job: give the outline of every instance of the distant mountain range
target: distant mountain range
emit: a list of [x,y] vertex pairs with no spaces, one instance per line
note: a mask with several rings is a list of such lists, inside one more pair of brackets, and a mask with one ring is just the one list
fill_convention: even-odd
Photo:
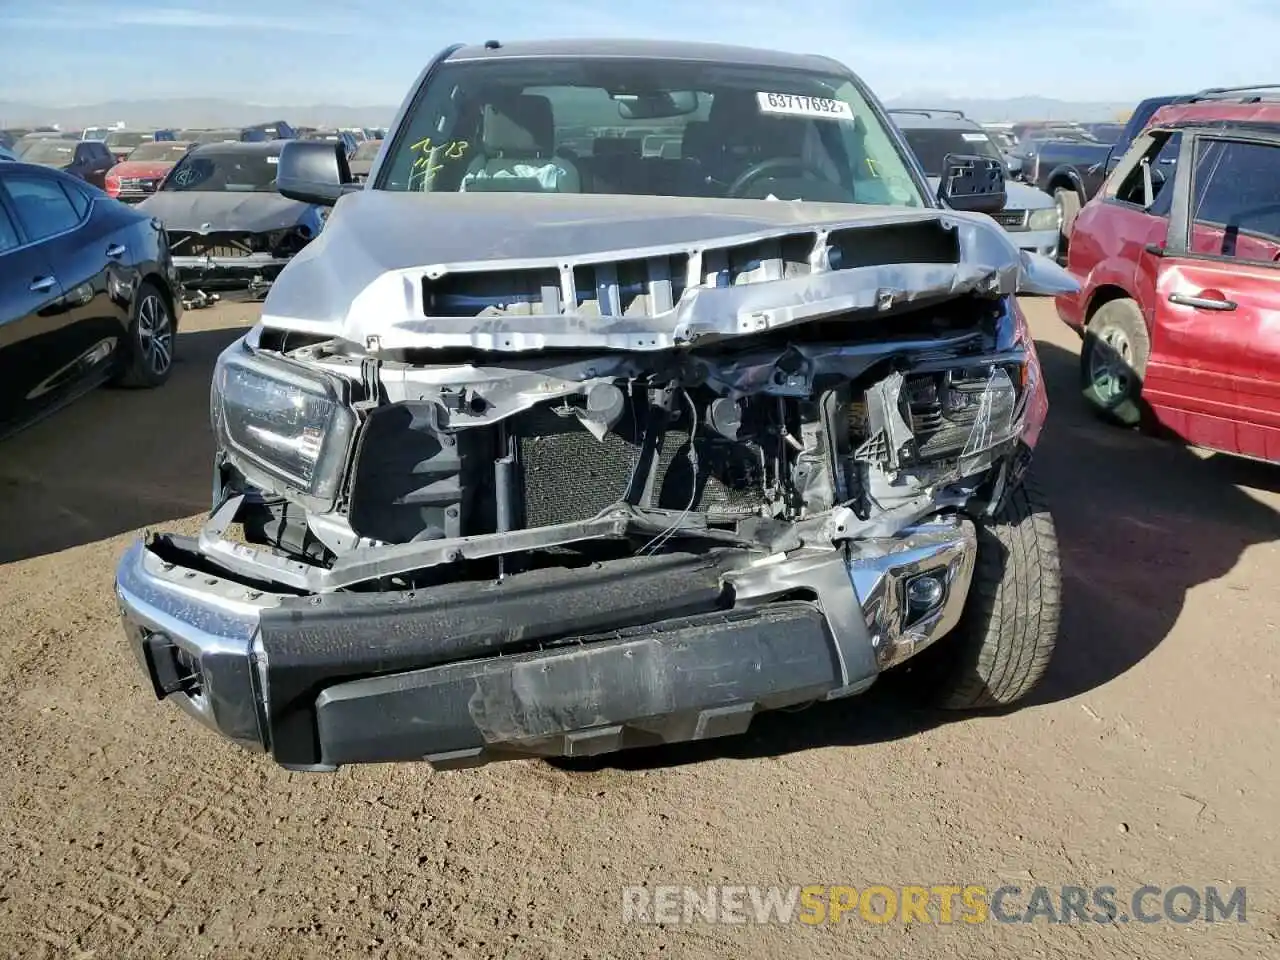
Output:
[[885,99],[888,107],[928,107],[961,110],[967,116],[980,121],[1063,120],[1083,122],[1103,122],[1126,118],[1135,105],[1135,101],[1098,102],[1094,101],[1068,101],[1036,96],[1029,96],[994,99],[953,98],[926,93],[906,93],[900,96]]
[[[60,106],[0,101],[0,127],[57,124],[67,129],[121,122],[130,127],[230,127],[282,119],[296,125],[384,126],[393,119],[397,105],[353,106],[331,104],[297,105],[260,105],[215,98],[181,98],[175,99],[121,100],[85,105]],[[888,107],[931,107],[961,110],[971,118],[987,121],[1052,119],[1091,122],[1113,120],[1127,113],[1132,103],[1074,102],[1041,97],[1016,97],[1004,99],[951,98],[925,93],[910,93],[887,100]]]
[[174,99],[120,100],[84,105],[58,106],[6,101],[0,101],[0,127],[7,127],[56,124],[68,129],[122,122],[127,126],[143,129],[177,127],[234,127],[282,119],[294,125],[385,126],[392,120],[398,107],[394,105],[371,106],[321,105],[261,105],[216,98],[178,98]]

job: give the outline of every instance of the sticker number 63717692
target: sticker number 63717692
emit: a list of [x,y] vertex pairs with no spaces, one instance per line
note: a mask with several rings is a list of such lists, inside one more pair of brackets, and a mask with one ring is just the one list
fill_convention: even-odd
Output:
[[760,92],[756,95],[759,108],[762,113],[786,115],[838,120],[851,120],[853,116],[850,104],[834,99],[779,93]]

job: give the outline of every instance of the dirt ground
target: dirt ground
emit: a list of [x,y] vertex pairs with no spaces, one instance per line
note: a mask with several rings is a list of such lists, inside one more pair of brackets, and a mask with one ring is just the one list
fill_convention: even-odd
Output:
[[[1276,646],[1280,471],[1109,429],[1087,417],[1073,388],[1078,343],[1045,302],[1029,304],[1054,403],[1035,467],[1053,496],[1063,554],[1065,632],[1050,674],[1033,702],[1004,716],[952,717],[916,710],[884,683],[857,700],[758,718],[748,736],[693,747],[618,755],[581,767],[526,761],[440,775],[418,766],[348,768],[331,775],[292,774],[218,739],[145,691],[120,633],[111,586],[115,559],[143,526],[194,529],[209,498],[208,374],[217,352],[253,320],[253,308],[222,307],[188,315],[174,380],[159,394],[101,390],[0,446],[0,744],[0,952],[17,956],[426,958],[899,956],[1212,958],[1280,956],[1280,709],[1280,654]],[[646,925],[622,922],[621,887],[636,884],[851,884],[1114,885],[1124,895],[1142,885],[1247,886],[1247,923],[880,925]]]

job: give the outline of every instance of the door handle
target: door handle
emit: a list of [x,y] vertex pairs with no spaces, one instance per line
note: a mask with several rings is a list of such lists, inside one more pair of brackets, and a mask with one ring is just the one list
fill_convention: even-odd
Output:
[[110,244],[106,250],[106,256],[109,258],[116,259],[124,255],[126,251],[125,246],[118,244]]
[[56,279],[51,276],[37,278],[32,281],[29,288],[33,292],[46,292],[52,289],[56,283]]
[[1185,295],[1173,292],[1168,298],[1169,302],[1201,309],[1217,311],[1233,311],[1237,309],[1237,303],[1229,300]]

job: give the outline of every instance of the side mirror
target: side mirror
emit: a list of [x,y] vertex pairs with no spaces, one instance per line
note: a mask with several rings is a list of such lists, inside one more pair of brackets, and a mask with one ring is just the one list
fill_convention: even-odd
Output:
[[283,147],[279,157],[277,175],[277,192],[288,198],[308,203],[331,206],[354,185],[344,147],[341,142],[290,140]]
[[973,155],[948,154],[944,159],[943,169],[936,198],[944,205],[954,210],[992,214],[1002,210],[1006,203],[1006,182],[1003,160]]

